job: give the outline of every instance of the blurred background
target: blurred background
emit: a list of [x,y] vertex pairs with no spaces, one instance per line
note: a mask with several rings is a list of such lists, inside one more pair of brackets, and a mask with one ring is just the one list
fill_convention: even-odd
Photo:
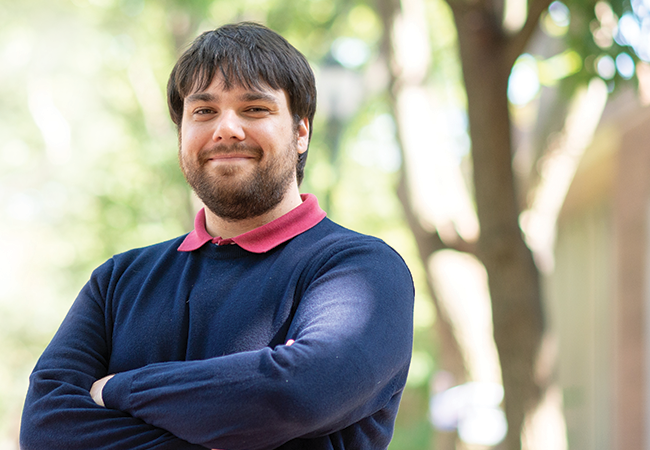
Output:
[[25,0],[0,0],[0,450],[17,450],[21,410],[31,370],[93,269],[115,253],[169,239],[191,230],[197,205],[177,166],[177,136],[166,110],[165,84],[176,59],[199,33],[233,21],[259,21],[278,31],[307,56],[318,78],[319,104],[302,192],[314,192],[330,217],[344,226],[382,238],[403,255],[414,275],[416,286],[414,354],[391,450],[576,449],[650,449],[650,372],[650,313],[650,176],[650,3],[646,0],[604,1],[492,0],[470,3],[459,0]]

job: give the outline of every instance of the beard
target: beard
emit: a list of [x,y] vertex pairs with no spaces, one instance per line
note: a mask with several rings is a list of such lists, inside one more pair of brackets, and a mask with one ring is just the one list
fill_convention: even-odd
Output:
[[[179,151],[180,166],[188,183],[207,208],[214,214],[227,221],[237,221],[260,216],[271,210],[282,201],[291,183],[295,178],[298,155],[295,141],[292,141],[283,152],[274,157],[268,157],[264,162],[264,151],[259,147],[250,146],[240,143],[229,146],[220,146],[200,151],[195,160],[190,160]],[[250,171],[238,166],[209,167],[209,159],[216,154],[227,154],[229,153],[243,153],[253,156],[256,164],[254,170]]]

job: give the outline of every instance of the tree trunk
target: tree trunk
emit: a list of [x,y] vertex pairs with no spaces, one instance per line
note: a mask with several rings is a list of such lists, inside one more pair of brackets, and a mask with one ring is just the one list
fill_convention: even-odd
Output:
[[[532,26],[543,8],[541,4],[535,4],[536,14],[517,37],[517,41],[505,35],[494,11],[490,12],[484,2],[456,3],[451,0],[450,4],[457,27],[459,48],[467,97],[470,136],[472,144],[473,178],[477,213],[480,224],[480,236],[475,252],[486,268],[492,305],[494,337],[499,357],[505,394],[505,410],[509,429],[503,448],[517,450],[521,449],[521,435],[525,417],[539,402],[542,388],[535,375],[535,367],[544,329],[539,276],[531,252],[525,244],[519,225],[519,210],[512,168],[511,131],[507,94],[508,80],[512,65],[530,34]],[[400,0],[380,0],[378,4],[384,21],[386,38],[383,48],[391,73],[393,99],[397,96],[406,83],[418,82],[396,64],[392,46],[394,21],[401,11]],[[423,231],[403,191],[401,197],[409,218],[409,224],[414,231],[425,267],[432,252],[445,247],[437,233]],[[447,350],[457,354],[457,341],[451,337],[452,345]],[[442,326],[447,332],[453,328]]]
[[511,134],[507,95],[508,79],[513,62],[509,58],[504,35],[492,16],[471,9],[453,8],[458,33],[460,54],[467,97],[470,135],[472,144],[473,177],[477,211],[480,227],[477,255],[486,267],[492,304],[494,335],[501,366],[505,396],[505,409],[509,427],[506,443],[507,450],[521,449],[521,431],[525,416],[540,400],[540,387],[535,376],[535,365],[543,333],[543,319],[539,275],[531,253],[524,241],[518,222],[519,214],[512,167]]

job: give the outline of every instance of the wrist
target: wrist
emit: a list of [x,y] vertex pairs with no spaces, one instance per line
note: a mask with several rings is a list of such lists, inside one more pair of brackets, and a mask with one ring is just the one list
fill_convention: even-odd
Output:
[[116,375],[112,374],[98,380],[94,382],[90,390],[90,394],[94,402],[100,406],[105,407],[105,404],[103,398],[103,390],[105,385],[111,378]]

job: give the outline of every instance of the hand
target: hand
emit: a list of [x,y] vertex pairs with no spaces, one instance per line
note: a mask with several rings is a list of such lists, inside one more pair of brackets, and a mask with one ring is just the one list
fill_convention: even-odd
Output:
[[115,374],[111,374],[100,379],[94,382],[90,390],[90,394],[95,403],[101,406],[105,406],[102,395],[103,389],[105,385]]

